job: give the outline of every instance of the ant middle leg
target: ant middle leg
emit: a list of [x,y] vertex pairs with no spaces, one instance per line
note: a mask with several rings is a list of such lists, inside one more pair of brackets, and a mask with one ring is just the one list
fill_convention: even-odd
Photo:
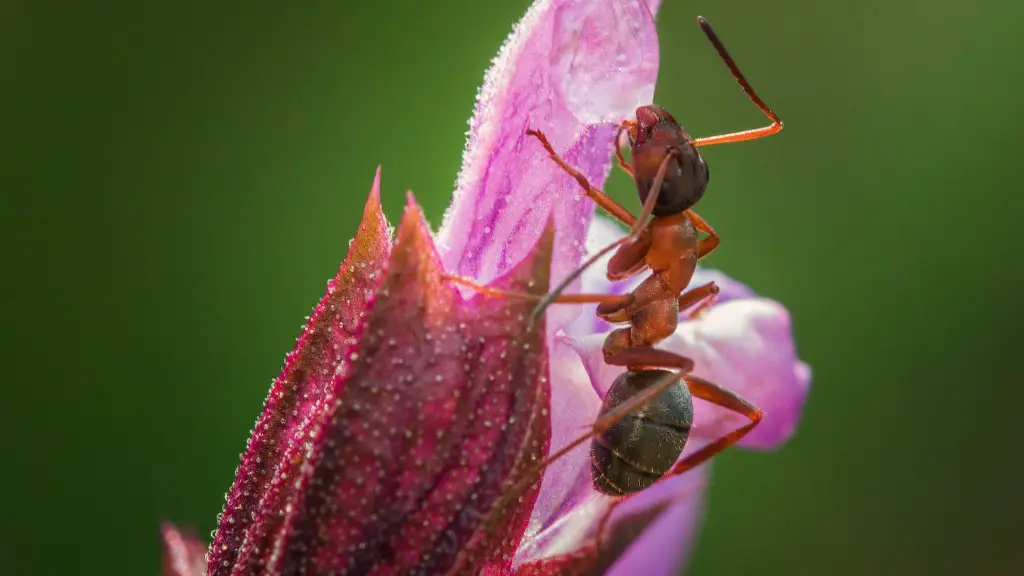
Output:
[[720,290],[715,282],[712,281],[692,289],[681,295],[678,300],[678,307],[680,311],[688,310],[695,305],[698,305],[687,313],[688,318],[692,320],[698,318],[712,306],[716,301],[719,294]]
[[[629,326],[617,329],[608,334],[602,346],[602,352],[605,362],[612,365],[633,366],[633,364],[623,364],[624,360],[616,360],[616,358],[627,358],[636,351],[656,350],[650,347],[673,334],[678,326],[678,309],[676,297],[654,301],[635,311],[624,320],[630,322]],[[620,319],[613,316],[602,316],[607,322]],[[662,363],[656,366],[674,366]],[[653,352],[656,356],[661,352]]]
[[576,180],[590,198],[608,213],[626,225],[632,227],[636,222],[636,218],[626,208],[602,191],[592,186],[584,175],[564,161],[554,149],[543,133],[539,130],[527,129],[526,134],[537,138],[555,163]]
[[635,122],[624,121],[620,126],[619,130],[616,135],[615,142],[615,149],[616,159],[619,167],[633,178],[635,175],[634,171],[631,165],[627,163],[622,153],[621,137],[624,133],[628,134],[630,129],[636,131]]
[[[470,288],[479,293],[492,297],[533,301],[540,301],[545,298],[544,294],[537,294],[522,292],[507,291],[482,285],[468,278],[455,275],[443,274],[442,279]],[[631,299],[631,295],[597,294],[569,294],[561,293],[550,302],[565,304],[578,304],[593,303],[611,305],[618,305]]]

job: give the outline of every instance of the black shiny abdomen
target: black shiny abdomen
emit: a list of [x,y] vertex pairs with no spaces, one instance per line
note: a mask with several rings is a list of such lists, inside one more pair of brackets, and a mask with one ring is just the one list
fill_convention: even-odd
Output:
[[645,489],[664,475],[677,461],[685,445],[693,419],[692,397],[686,385],[672,372],[665,370],[628,371],[616,379],[605,397],[601,412],[603,414],[623,403],[644,389],[659,382],[664,378],[677,378],[677,384],[672,386],[631,414],[615,423],[592,440],[590,452],[594,487],[600,492],[611,495],[621,495]]

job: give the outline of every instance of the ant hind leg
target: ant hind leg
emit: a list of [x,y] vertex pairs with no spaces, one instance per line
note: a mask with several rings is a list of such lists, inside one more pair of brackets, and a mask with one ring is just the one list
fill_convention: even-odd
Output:
[[764,415],[762,411],[738,395],[722,387],[704,379],[687,374],[684,378],[693,396],[715,404],[747,417],[751,421],[735,430],[720,437],[677,463],[663,478],[678,475],[692,469],[706,461],[732,444],[736,443],[760,423]]

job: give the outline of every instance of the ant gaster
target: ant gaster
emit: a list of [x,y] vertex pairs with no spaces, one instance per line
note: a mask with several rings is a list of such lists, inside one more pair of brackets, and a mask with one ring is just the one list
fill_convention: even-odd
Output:
[[[634,119],[621,122],[616,154],[619,166],[633,177],[643,209],[639,218],[594,186],[577,170],[565,163],[540,131],[528,129],[526,133],[538,139],[553,161],[576,180],[590,198],[611,215],[631,229],[629,234],[593,255],[539,302],[532,315],[535,320],[553,303],[598,303],[597,315],[612,324],[629,324],[610,333],[602,347],[605,363],[627,368],[608,389],[600,414],[591,431],[548,457],[537,468],[537,472],[590,438],[593,485],[599,492],[616,497],[642,490],[661,479],[688,471],[742,438],[762,420],[763,412],[737,395],[709,381],[690,374],[694,360],[653,346],[676,331],[680,311],[690,310],[694,318],[714,302],[719,290],[713,281],[685,292],[698,261],[719,246],[719,236],[692,208],[702,197],[709,180],[708,167],[697,149],[702,146],[750,140],[778,133],[783,123],[756,94],[705,19],[697,17],[700,26],[751,101],[772,121],[766,127],[704,138],[692,138],[666,109],[651,104],[637,108]],[[706,445],[679,461],[692,424],[694,396],[745,416],[750,422]],[[650,269],[650,276],[626,295],[562,293],[584,270],[614,250],[607,267],[608,280],[623,280]],[[484,287],[463,277],[446,278],[496,297],[537,298]],[[632,164],[627,163],[618,144],[623,132],[629,137]]]

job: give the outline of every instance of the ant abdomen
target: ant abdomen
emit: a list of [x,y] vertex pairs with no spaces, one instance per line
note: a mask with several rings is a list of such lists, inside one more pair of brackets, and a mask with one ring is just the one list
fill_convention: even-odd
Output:
[[[681,454],[686,442],[693,419],[692,397],[685,383],[680,380],[634,412],[611,425],[593,438],[590,449],[593,484],[601,493],[618,496],[643,490],[655,482],[671,469]],[[679,378],[673,371],[657,370],[626,371],[615,380],[605,397],[600,414],[605,414],[650,386],[662,382],[664,378]]]

